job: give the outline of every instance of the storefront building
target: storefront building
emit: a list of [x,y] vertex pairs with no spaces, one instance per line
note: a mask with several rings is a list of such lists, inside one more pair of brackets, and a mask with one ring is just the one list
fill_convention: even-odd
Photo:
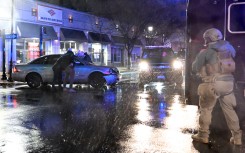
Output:
[[[3,59],[3,48],[5,45],[6,62],[5,64],[7,68],[12,57],[13,64],[20,63],[26,63],[42,55],[55,54],[62,54],[66,52],[68,48],[72,48],[75,53],[79,50],[86,52],[91,55],[91,57],[96,64],[122,66],[126,66],[127,54],[124,49],[123,42],[119,39],[120,35],[115,28],[115,31],[111,28],[105,27],[110,25],[108,19],[95,17],[96,16],[49,4],[32,0],[14,0],[12,5],[12,1],[0,0],[1,5],[0,8],[0,29],[2,34],[5,33],[6,37],[5,41],[1,36],[0,43],[0,71],[2,71]],[[135,45],[136,46],[133,52],[133,62],[141,53],[141,43]],[[9,39],[10,34],[17,34],[17,38]]]

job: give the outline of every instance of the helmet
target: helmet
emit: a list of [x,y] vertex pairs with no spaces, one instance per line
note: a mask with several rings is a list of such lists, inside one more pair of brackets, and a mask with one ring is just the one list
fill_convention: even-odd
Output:
[[210,42],[214,42],[222,39],[223,37],[223,36],[220,30],[219,30],[215,28],[211,28],[211,29],[206,30],[203,35],[204,41],[205,39],[205,44]]
[[74,56],[73,50],[72,52],[72,48],[68,48],[67,53],[68,54],[73,54]]
[[77,51],[76,56],[80,56],[83,57],[84,56],[84,52],[80,50],[78,50],[78,53]]

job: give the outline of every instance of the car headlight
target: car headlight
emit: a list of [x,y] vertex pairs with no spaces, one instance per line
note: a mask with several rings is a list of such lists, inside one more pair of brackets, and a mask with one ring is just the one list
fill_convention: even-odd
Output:
[[183,63],[179,60],[174,60],[173,63],[173,69],[179,69],[183,68]]
[[139,70],[142,71],[148,71],[149,69],[149,64],[146,62],[140,62],[139,65]]

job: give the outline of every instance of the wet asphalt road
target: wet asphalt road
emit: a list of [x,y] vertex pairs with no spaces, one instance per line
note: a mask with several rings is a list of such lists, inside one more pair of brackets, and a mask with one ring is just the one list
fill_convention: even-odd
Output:
[[210,142],[208,145],[192,142],[191,135],[196,132],[198,125],[198,106],[185,104],[185,99],[183,93],[183,89],[174,89],[174,87],[162,84],[151,84],[140,89],[136,83],[122,83],[114,89],[102,90],[96,90],[85,86],[77,90],[77,93],[60,92],[52,93],[50,88],[36,89],[31,89],[25,85],[15,86],[0,86],[0,153],[27,153],[31,152],[74,153],[199,153],[245,153],[244,146],[238,147],[229,144],[230,134],[225,123],[224,117],[218,104],[213,119]]

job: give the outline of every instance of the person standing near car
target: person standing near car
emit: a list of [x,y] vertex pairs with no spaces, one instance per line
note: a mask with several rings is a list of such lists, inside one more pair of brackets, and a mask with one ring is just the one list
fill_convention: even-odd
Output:
[[80,62],[84,63],[86,65],[93,63],[90,56],[86,53],[88,52],[84,52],[79,50],[75,56],[75,59]]
[[73,53],[71,48],[69,48],[67,52],[58,59],[55,63],[52,68],[54,73],[53,78],[52,87],[55,91],[55,83],[58,83],[59,89],[61,90],[63,89],[61,85],[62,83],[62,73],[69,65],[73,63],[74,59],[74,53]]
[[85,52],[84,55],[83,59],[88,63],[93,63],[90,56],[86,53],[88,52]]
[[233,91],[234,82],[234,78],[232,74],[235,69],[235,63],[233,59],[235,56],[235,50],[232,45],[228,42],[221,39],[223,38],[222,34],[219,30],[215,28],[211,28],[204,32],[203,37],[205,41],[206,49],[200,51],[195,60],[192,64],[192,68],[193,72],[200,76],[203,82],[198,86],[199,104],[200,108],[199,125],[200,126],[197,134],[192,135],[192,139],[199,142],[204,143],[209,143],[209,127],[211,123],[212,113],[214,107],[218,98],[222,109],[228,126],[231,132],[232,136],[230,139],[230,143],[237,145],[242,145],[242,132],[240,128],[239,121],[237,114],[234,109],[236,105],[236,100]]

